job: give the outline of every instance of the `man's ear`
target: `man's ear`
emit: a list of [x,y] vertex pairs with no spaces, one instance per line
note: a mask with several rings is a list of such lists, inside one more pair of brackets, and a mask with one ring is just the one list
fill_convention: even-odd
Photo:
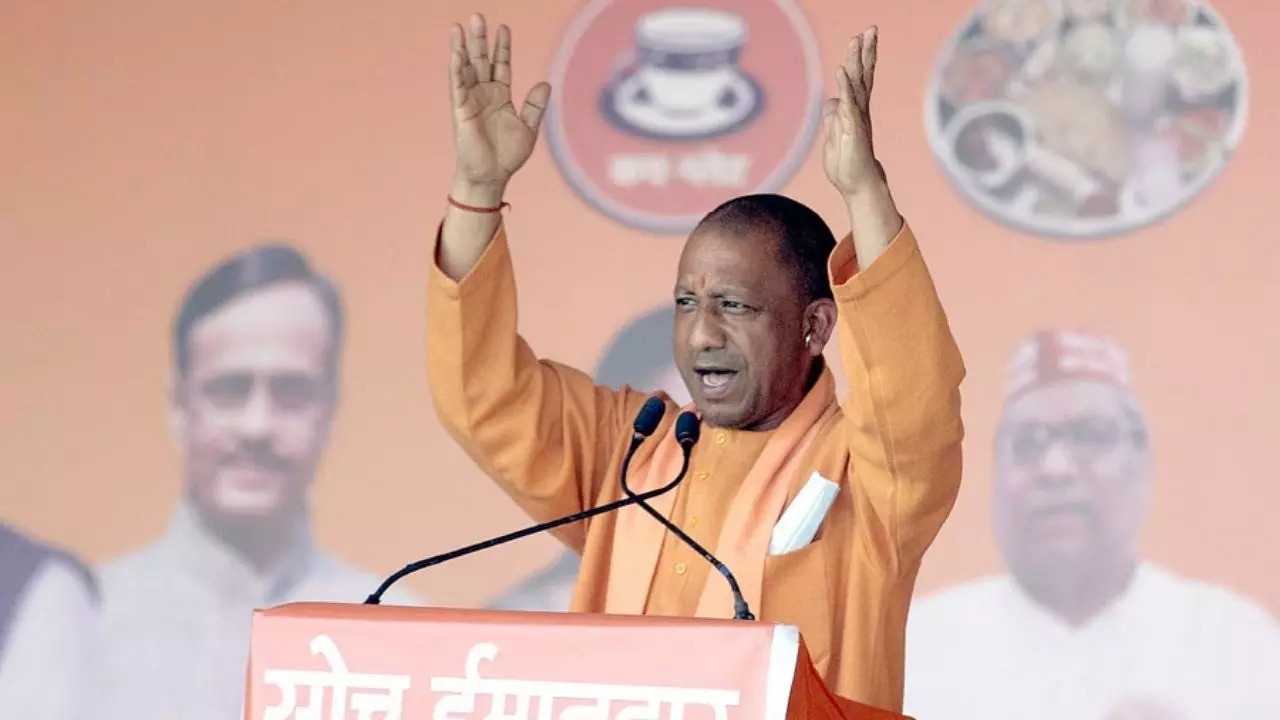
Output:
[[183,442],[187,433],[187,423],[185,385],[185,380],[172,368],[169,373],[166,385],[167,401],[167,422],[172,437],[180,446]]
[[837,307],[832,299],[823,298],[811,302],[806,309],[804,317],[804,342],[810,354],[815,357],[820,356],[834,333],[837,316]]

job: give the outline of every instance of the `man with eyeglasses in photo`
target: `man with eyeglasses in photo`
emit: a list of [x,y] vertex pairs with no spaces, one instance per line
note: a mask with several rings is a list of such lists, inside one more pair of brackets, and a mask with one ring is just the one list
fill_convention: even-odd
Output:
[[[1033,717],[1043,720],[1182,720],[1280,717],[1280,637],[1275,620],[1261,606],[1231,590],[1177,575],[1140,557],[1139,538],[1152,496],[1151,452],[1144,415],[1131,389],[1127,356],[1112,340],[1081,332],[1043,330],[1016,349],[1008,368],[1005,405],[996,438],[992,506],[995,535],[1009,574],[962,585],[914,601],[907,625],[905,711],[913,717],[996,720]],[[1186,531],[1196,532],[1191,517]]]

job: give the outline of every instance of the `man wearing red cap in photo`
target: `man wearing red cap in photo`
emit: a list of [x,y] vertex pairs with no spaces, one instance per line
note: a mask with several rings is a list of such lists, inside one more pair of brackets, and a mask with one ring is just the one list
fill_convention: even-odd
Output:
[[905,712],[915,717],[949,719],[1174,720],[1280,718],[1280,630],[1262,607],[1232,591],[1174,575],[1139,558],[1138,539],[1152,493],[1150,449],[1143,414],[1132,392],[1126,354],[1110,340],[1076,331],[1040,331],[1016,350],[1008,367],[1005,405],[996,440],[993,509],[995,534],[1010,575],[965,584],[916,601],[909,612]]

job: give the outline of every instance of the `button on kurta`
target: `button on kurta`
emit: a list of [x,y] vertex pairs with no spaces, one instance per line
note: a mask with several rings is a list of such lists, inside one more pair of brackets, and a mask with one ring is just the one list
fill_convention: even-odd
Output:
[[718,445],[722,445],[726,444],[728,439],[726,434],[722,432],[718,432],[716,435],[715,441]]
[[676,574],[683,576],[687,571],[687,565],[682,562],[677,562],[674,567]]

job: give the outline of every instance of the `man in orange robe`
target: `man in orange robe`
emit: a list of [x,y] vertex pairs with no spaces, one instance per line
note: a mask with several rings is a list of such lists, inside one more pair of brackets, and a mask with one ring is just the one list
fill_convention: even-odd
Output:
[[[750,606],[762,620],[798,625],[821,677],[840,696],[895,711],[902,708],[905,618],[920,560],[953,506],[961,476],[960,385],[965,369],[914,236],[899,214],[872,149],[868,104],[874,75],[876,31],[872,28],[852,39],[837,75],[840,97],[826,101],[824,166],[848,207],[851,233],[839,242],[813,210],[776,194],[737,198],[711,212],[688,238],[676,277],[675,359],[704,428],[685,483],[653,504],[735,572]],[[599,387],[585,373],[539,358],[517,333],[515,278],[500,212],[507,183],[532,152],[551,88],[542,82],[532,88],[519,112],[511,102],[510,31],[500,26],[491,58],[484,19],[475,15],[468,33],[453,27],[452,96],[457,166],[429,283],[428,364],[434,400],[444,426],[478,464],[535,519],[548,520],[618,499],[619,469],[646,393]],[[558,537],[584,556],[572,606],[574,611],[732,618],[732,595],[701,558],[636,507],[563,528]],[[809,544],[782,553],[770,547],[774,524],[815,474],[839,489]],[[636,455],[628,474],[635,489],[656,488],[676,476],[683,458],[672,429],[679,409],[663,394],[668,406],[662,424]],[[822,350],[837,330],[850,397],[838,404]]]

